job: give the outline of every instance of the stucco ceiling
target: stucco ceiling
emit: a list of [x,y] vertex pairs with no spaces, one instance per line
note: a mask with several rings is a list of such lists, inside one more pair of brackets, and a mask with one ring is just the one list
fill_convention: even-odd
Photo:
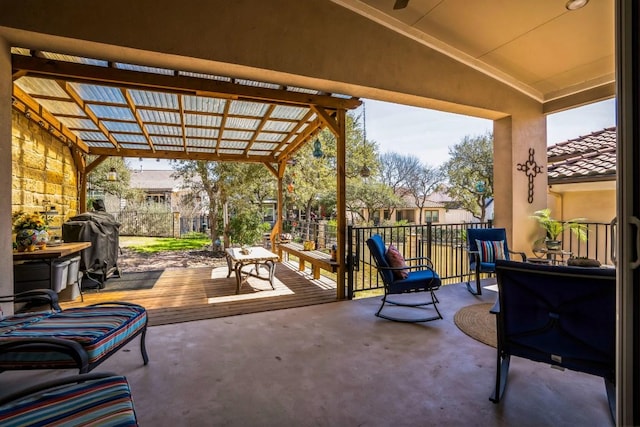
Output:
[[615,80],[614,11],[614,0],[592,0],[579,10],[569,11],[565,6],[567,0],[512,0],[409,0],[406,8],[393,10],[394,0],[333,0],[333,1],[385,26],[463,62],[515,88],[541,102],[546,102],[607,86],[611,88]]

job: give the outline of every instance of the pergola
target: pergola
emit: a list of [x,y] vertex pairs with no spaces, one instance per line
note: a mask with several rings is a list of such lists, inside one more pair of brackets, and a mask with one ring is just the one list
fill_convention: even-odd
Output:
[[[278,179],[278,219],[272,232],[272,239],[281,229],[283,194],[283,178],[287,163],[301,147],[327,126],[338,139],[338,165],[344,166],[344,123],[346,110],[358,107],[361,103],[357,98],[304,88],[230,77],[150,67],[20,48],[12,48],[12,62],[14,79],[12,105],[70,147],[79,176],[79,206],[83,209],[86,205],[87,174],[109,156],[148,158],[261,163]],[[337,174],[337,205],[345,207],[344,174]],[[87,155],[98,156],[87,164]]]

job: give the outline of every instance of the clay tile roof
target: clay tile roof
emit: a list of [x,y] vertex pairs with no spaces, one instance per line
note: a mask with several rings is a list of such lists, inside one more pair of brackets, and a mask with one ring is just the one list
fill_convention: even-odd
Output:
[[548,147],[548,184],[555,184],[573,182],[590,182],[616,179],[616,127],[611,127]]

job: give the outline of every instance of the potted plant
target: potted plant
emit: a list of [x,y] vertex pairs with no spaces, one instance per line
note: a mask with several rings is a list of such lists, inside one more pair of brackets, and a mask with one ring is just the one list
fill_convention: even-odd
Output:
[[20,211],[13,214],[12,217],[13,228],[16,234],[16,243],[18,251],[31,251],[35,250],[36,245],[39,244],[44,247],[46,244],[48,236],[47,231],[48,226],[43,216],[38,213],[27,213]]
[[564,221],[557,220],[551,217],[551,210],[548,208],[536,211],[532,217],[538,221],[538,223],[545,232],[545,236],[534,243],[537,244],[544,242],[548,250],[561,250],[561,242],[559,239],[565,230],[571,230],[578,239],[582,241],[587,241],[587,226],[580,222],[586,220],[583,218],[576,218]]

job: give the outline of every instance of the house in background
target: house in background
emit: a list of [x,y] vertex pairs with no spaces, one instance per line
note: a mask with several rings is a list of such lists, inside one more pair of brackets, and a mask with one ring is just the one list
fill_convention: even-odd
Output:
[[611,127],[548,147],[548,201],[547,205],[551,210],[554,217],[561,219],[584,218],[589,222],[609,223],[616,215],[616,127]]
[[131,174],[130,183],[130,188],[139,190],[143,192],[145,202],[158,204],[167,206],[172,211],[179,211],[182,197],[191,193],[190,189],[185,188],[183,178],[172,176],[174,170],[133,170]]
[[612,127],[548,147],[548,189],[547,193],[548,205],[554,218],[564,220],[576,218],[584,218],[584,222],[590,223],[588,232],[590,237],[586,247],[569,232],[565,232],[563,238],[563,250],[573,251],[577,250],[588,257],[595,258],[606,264],[613,264],[613,252],[614,246],[611,222],[616,217],[616,163],[617,149],[616,128]]
[[[371,217],[374,223],[380,223],[386,221],[396,222],[405,221],[410,224],[425,224],[428,222],[435,224],[449,224],[479,222],[470,212],[463,208],[444,191],[438,191],[430,194],[422,207],[418,206],[414,198],[407,194],[401,196],[403,200],[403,205],[390,209],[381,209],[373,213]],[[493,209],[487,209],[487,219],[493,218]],[[365,218],[369,217],[364,208]]]

